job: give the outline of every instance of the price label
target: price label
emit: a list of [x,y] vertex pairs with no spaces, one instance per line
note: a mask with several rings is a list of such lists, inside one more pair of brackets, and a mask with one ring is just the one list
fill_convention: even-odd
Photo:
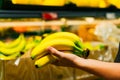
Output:
[[106,13],[106,18],[109,19],[115,19],[116,18],[116,14],[114,13]]

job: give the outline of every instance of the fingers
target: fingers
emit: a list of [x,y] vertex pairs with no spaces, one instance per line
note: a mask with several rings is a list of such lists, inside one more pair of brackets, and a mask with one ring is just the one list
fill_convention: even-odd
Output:
[[54,55],[60,58],[61,58],[64,53],[59,51],[52,47],[48,47],[47,50]]
[[72,54],[66,54],[63,52],[61,52],[52,47],[48,47],[47,50],[52,54],[56,56],[61,59],[65,58],[71,60],[77,57],[76,55]]
[[47,49],[49,52],[50,53],[55,56],[53,57],[57,57],[55,59],[55,62],[51,63],[57,66],[74,66],[75,62],[75,60],[79,57],[73,54],[66,53],[59,51],[52,47],[48,47]]

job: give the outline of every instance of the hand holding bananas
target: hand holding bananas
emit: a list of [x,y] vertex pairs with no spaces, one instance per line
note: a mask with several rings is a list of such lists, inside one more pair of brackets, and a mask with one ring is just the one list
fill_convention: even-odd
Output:
[[31,58],[34,59],[35,59],[35,66],[38,67],[42,67],[49,63],[54,62],[54,61],[56,57],[48,54],[50,52],[46,50],[48,49],[47,48],[51,46],[57,49],[57,50],[64,51],[71,51],[69,52],[77,55],[81,57],[85,57],[84,58],[88,56],[89,51],[88,49],[84,49],[84,47],[80,38],[81,37],[79,37],[73,33],[67,32],[57,32],[52,34],[51,34],[46,37],[42,40],[41,41],[32,51],[31,54]]
[[55,60],[52,64],[59,66],[73,67],[76,67],[77,62],[76,64],[75,61],[76,60],[79,58],[80,58],[80,57],[74,54],[67,53],[61,52],[63,51],[59,51],[52,47],[48,47],[50,48],[47,48],[50,54],[53,55],[57,57],[56,62]]

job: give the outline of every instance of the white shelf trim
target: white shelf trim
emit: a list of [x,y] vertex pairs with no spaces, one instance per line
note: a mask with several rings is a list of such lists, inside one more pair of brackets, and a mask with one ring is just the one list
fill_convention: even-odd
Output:
[[[18,26],[19,27],[26,26],[30,27],[28,26],[39,26],[52,25],[62,25],[65,23],[59,20],[58,21],[56,20],[54,21],[45,21],[47,22],[43,21],[35,21],[31,22],[33,21],[29,21],[21,22],[22,21],[18,22],[0,22],[0,27],[11,27]],[[86,21],[78,20],[66,20],[68,21],[64,24],[69,25],[76,25],[89,24],[97,24],[101,22],[111,22],[115,24],[120,24],[120,19],[116,19],[114,20],[96,20],[90,23]]]

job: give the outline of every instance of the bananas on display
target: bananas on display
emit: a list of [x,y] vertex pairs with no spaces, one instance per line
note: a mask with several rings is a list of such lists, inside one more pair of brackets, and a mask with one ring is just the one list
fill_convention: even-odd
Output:
[[47,6],[64,6],[66,1],[67,0],[44,0],[42,4],[42,5]]
[[0,54],[0,60],[11,60],[16,59],[16,58],[21,56],[22,54],[22,52],[18,52],[16,53],[15,53],[11,55],[7,56],[1,53]]
[[11,0],[13,4],[20,4],[31,5],[35,5],[50,6],[62,6],[72,3],[76,5],[78,7],[87,7],[102,8],[106,8],[110,6],[111,5],[115,6],[116,8],[120,9],[120,5],[118,4],[120,4],[120,0]]
[[41,5],[43,1],[44,0],[11,0],[13,4],[29,4],[34,5],[32,4]]
[[109,6],[108,2],[106,1],[108,0],[71,0],[69,1],[73,3],[77,5],[75,6],[82,7],[92,7],[105,8]]
[[36,67],[41,67],[49,63],[55,59],[51,59],[55,57],[53,55],[51,58],[51,55],[47,55],[49,54],[46,54],[50,52],[47,52],[46,47],[47,49],[50,45],[51,46],[59,50],[70,51],[71,51],[71,53],[75,54],[82,57],[87,57],[87,56],[89,52],[89,50],[84,49],[84,47],[82,43],[81,38],[74,34],[75,33],[65,32],[58,32],[51,34],[46,37],[42,40],[41,41],[32,51],[31,54],[31,58],[33,59],[37,58],[37,60],[35,60],[35,63]]
[[10,55],[14,53],[18,52],[24,49],[26,41],[25,40],[24,36],[22,35],[21,41],[20,42],[17,46],[10,48],[1,47],[0,49],[0,53],[1,52],[5,55]]
[[10,43],[5,43],[1,41],[0,42],[0,47],[8,48],[12,48],[17,46],[17,44],[18,46],[21,41],[23,35],[21,34],[19,37]]
[[10,60],[15,59],[21,56],[23,55],[21,54],[28,52],[26,51],[30,50],[36,46],[38,45],[36,44],[39,44],[42,38],[40,37],[42,36],[33,36],[26,39],[24,35],[22,34],[20,34],[17,39],[14,40],[10,42],[4,43],[6,42],[0,41],[0,60]]
[[35,38],[31,37],[31,41],[29,38],[27,41],[24,49],[22,50],[25,52],[35,47],[35,45],[36,47],[38,43],[39,44],[42,39],[40,36],[35,36],[33,37]]
[[18,38],[15,40],[9,43],[5,43],[1,41],[0,46],[0,59],[3,60],[9,60],[14,59],[18,57],[22,54],[23,54],[22,50],[23,50],[26,44],[25,38],[23,34],[20,34]]
[[21,4],[34,5],[38,5],[51,6],[64,6],[64,5],[66,1],[67,0],[12,0],[12,3],[15,4]]

